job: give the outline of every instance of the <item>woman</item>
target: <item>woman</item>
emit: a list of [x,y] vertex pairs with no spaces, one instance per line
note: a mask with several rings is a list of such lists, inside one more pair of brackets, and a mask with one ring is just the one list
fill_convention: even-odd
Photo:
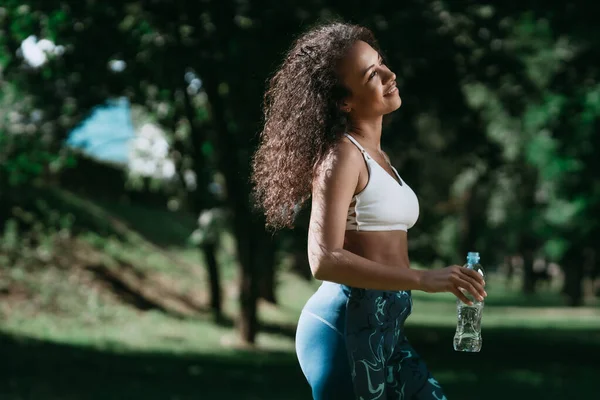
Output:
[[486,296],[483,279],[473,271],[457,266],[436,270],[422,271],[410,269],[407,247],[407,230],[417,222],[419,207],[416,195],[389,162],[380,145],[383,116],[400,108],[401,101],[396,84],[396,76],[384,63],[372,33],[363,27],[340,23],[332,23],[312,29],[297,40],[271,81],[265,97],[265,124],[253,166],[253,177],[256,197],[265,213],[268,225],[275,228],[292,226],[296,214],[303,203],[312,198],[308,243],[310,267],[315,278],[324,281],[305,306],[298,324],[296,339],[297,355],[302,369],[312,389],[314,399],[445,399],[442,389],[403,335],[403,325],[412,308],[411,290],[430,292],[451,292],[466,303],[470,303],[463,290],[480,299]]

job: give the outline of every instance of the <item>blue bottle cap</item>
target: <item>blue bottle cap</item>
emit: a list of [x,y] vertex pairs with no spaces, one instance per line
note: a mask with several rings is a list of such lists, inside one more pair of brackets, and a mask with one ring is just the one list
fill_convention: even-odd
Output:
[[479,262],[480,258],[480,256],[478,252],[468,252],[467,259],[468,262],[475,263]]

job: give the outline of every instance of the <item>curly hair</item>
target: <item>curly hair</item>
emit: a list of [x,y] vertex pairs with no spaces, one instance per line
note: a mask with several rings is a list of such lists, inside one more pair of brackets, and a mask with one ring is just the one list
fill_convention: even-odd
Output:
[[252,163],[253,196],[265,215],[267,227],[275,229],[293,227],[296,214],[310,197],[314,172],[319,163],[335,146],[349,126],[348,116],[340,109],[342,100],[351,93],[340,81],[337,70],[339,63],[356,41],[363,41],[378,49],[374,35],[366,28],[345,23],[336,22],[318,26],[301,35],[294,43],[288,52],[281,66],[269,82],[264,98],[264,110],[265,124],[260,136],[260,141]]

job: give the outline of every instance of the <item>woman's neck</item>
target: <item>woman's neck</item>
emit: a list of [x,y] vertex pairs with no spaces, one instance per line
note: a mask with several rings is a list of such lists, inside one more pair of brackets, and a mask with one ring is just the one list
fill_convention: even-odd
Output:
[[381,151],[380,141],[381,143],[382,123],[382,116],[376,119],[360,120],[353,120],[351,126],[351,134],[360,139],[366,147],[369,147]]

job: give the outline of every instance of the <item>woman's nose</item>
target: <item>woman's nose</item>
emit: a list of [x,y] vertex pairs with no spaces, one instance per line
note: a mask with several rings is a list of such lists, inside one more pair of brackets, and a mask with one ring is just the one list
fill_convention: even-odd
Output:
[[388,71],[386,82],[395,81],[396,79],[396,74],[392,71],[388,69],[387,73]]

